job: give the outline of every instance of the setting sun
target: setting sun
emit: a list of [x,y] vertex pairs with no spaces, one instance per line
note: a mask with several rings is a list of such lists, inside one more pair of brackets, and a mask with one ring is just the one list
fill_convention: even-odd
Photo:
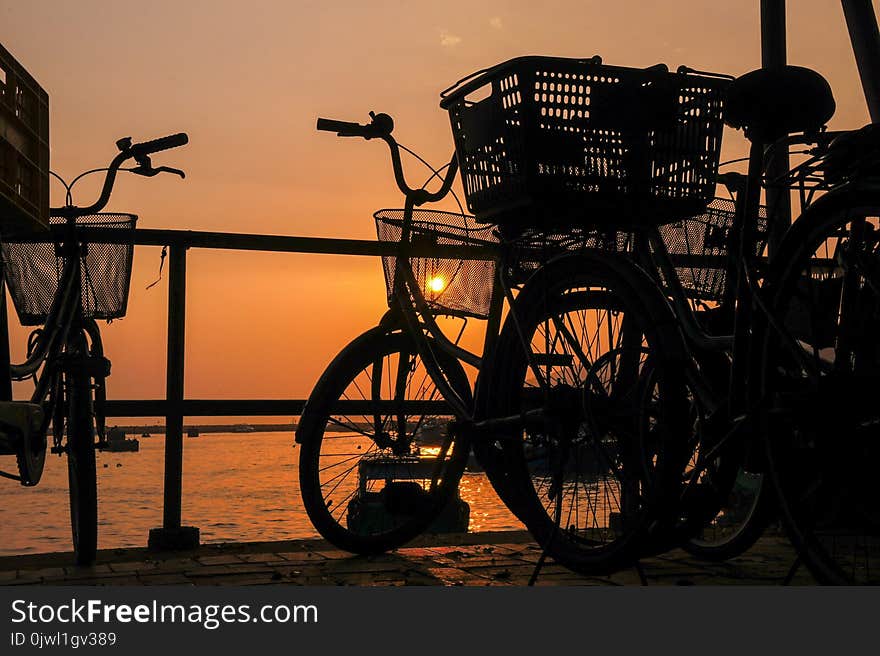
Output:
[[429,279],[428,284],[428,290],[435,293],[439,293],[443,291],[446,285],[445,279],[441,276],[436,276]]

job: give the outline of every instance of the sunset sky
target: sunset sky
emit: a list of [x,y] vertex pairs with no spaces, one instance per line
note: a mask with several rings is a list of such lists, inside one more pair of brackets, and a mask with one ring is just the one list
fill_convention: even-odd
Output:
[[[190,134],[189,146],[155,157],[153,162],[186,169],[187,179],[122,177],[109,210],[139,213],[141,227],[375,239],[372,211],[401,205],[385,151],[379,144],[337,139],[314,129],[317,116],[363,121],[371,109],[393,115],[398,138],[437,165],[446,161],[452,150],[448,118],[438,105],[440,91],[468,73],[526,53],[585,58],[599,53],[607,64],[644,67],[659,62],[740,75],[760,65],[758,0],[613,0],[552,1],[344,2],[188,0],[114,1],[0,0],[0,42],[32,73],[50,95],[51,168],[66,178],[109,161],[117,138],[130,135],[138,141],[180,131]],[[329,359],[351,338],[373,325],[385,308],[381,265],[373,258],[196,251],[189,253],[186,394],[192,398],[304,398]],[[129,315],[106,328],[107,353],[114,363],[109,392],[114,399],[164,397],[166,285],[144,288],[157,277],[160,249],[140,248],[136,253]],[[788,62],[817,69],[830,81],[839,106],[831,128],[855,128],[868,120],[840,6],[836,0],[790,0]],[[740,157],[745,148],[740,134],[728,132],[723,158]],[[81,183],[77,201],[91,202],[97,187]],[[55,187],[52,204],[61,203],[60,187]]]

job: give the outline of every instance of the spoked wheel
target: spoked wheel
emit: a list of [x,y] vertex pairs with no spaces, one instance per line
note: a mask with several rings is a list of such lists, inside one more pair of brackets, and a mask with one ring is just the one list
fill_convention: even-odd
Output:
[[880,584],[880,491],[875,480],[880,451],[880,325],[880,199],[876,195],[856,194],[821,199],[797,222],[784,243],[770,281],[772,315],[786,334],[770,326],[763,342],[763,391],[774,402],[764,421],[769,471],[778,496],[781,515],[799,556],[820,582],[836,584]]
[[[692,429],[690,459],[685,471],[685,490],[682,496],[681,519],[689,524],[687,538],[681,546],[692,555],[702,560],[719,562],[731,559],[747,551],[761,536],[773,516],[774,506],[771,487],[763,472],[763,455],[760,451],[760,443],[750,435],[744,435],[732,428],[730,423],[707,418],[696,399],[692,397],[691,414]],[[703,374],[715,378],[717,389],[724,389],[728,384],[729,372],[726,357],[707,353],[700,363]]]
[[[95,562],[97,546],[97,484],[95,450],[95,429],[91,379],[85,368],[70,363],[64,376],[67,429],[67,455],[71,524],[76,564],[89,565]],[[83,360],[87,355],[85,338],[81,336],[71,341],[67,355],[72,360]]]
[[697,477],[697,488],[684,494],[683,513],[692,526],[692,536],[682,544],[682,548],[701,560],[719,562],[728,560],[744,553],[761,537],[773,515],[772,491],[764,473],[744,463],[737,465],[736,461],[744,460],[728,452],[706,463],[700,462],[700,453],[712,447],[696,438],[696,445],[685,475],[686,480],[698,466],[700,471]]
[[[315,528],[335,546],[358,554],[378,553],[398,547],[428,529],[435,520],[460,530],[467,530],[467,506],[458,503],[457,489],[468,455],[469,445],[447,425],[455,419],[419,358],[413,338],[406,334],[375,328],[356,339],[334,359],[315,387],[304,410],[297,432],[297,441],[301,443],[299,474],[303,504]],[[471,392],[466,375],[458,361],[434,347],[439,362],[462,399],[470,402]]]
[[620,274],[620,268],[631,266],[616,258],[609,267],[604,254],[567,258],[538,272],[520,293],[502,330],[490,371],[486,410],[488,417],[528,416],[530,410],[543,409],[541,416],[499,437],[506,457],[506,496],[516,504],[515,511],[552,558],[573,569],[587,573],[610,572],[632,563],[638,556],[659,548],[675,514],[671,500],[676,497],[686,456],[687,399],[680,362],[673,366],[676,351],[667,350],[669,311],[663,300],[650,295],[650,280]]

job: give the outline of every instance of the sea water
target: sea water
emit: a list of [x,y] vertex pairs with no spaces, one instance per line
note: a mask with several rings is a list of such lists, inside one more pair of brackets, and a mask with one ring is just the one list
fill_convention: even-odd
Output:
[[[317,537],[301,503],[297,471],[299,447],[295,447],[292,433],[203,433],[197,438],[184,437],[182,524],[200,527],[202,543],[284,540]],[[149,529],[161,526],[164,465],[164,436],[140,437],[140,452],[98,452],[99,548],[145,547]],[[0,480],[0,556],[71,550],[71,543],[66,458],[48,455],[45,473],[38,487],[25,488],[12,481]],[[484,474],[465,473],[461,487],[461,497],[470,504],[470,531],[524,529],[498,498]],[[4,457],[0,467],[14,468],[14,459]]]

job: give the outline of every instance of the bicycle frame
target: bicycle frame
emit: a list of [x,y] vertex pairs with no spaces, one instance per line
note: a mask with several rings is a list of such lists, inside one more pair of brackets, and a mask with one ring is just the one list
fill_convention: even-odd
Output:
[[[754,343],[755,322],[759,321],[781,338],[782,346],[810,371],[815,366],[763,300],[759,283],[759,263],[755,255],[757,222],[761,189],[771,185],[799,190],[802,202],[801,217],[809,212],[816,191],[828,192],[827,199],[848,194],[848,185],[830,185],[816,172],[828,151],[827,146],[843,132],[824,132],[816,135],[795,135],[784,138],[771,148],[798,143],[820,145],[810,152],[811,157],[773,180],[762,181],[763,144],[752,143],[746,189],[737,197],[735,218],[727,240],[729,265],[720,307],[732,328],[730,334],[710,334],[700,324],[677,276],[674,264],[657,227],[647,228],[641,238],[644,246],[637,248],[637,261],[652,274],[657,285],[664,284],[692,356],[688,379],[694,394],[710,415],[722,408],[726,414],[724,425],[725,435],[701,459],[690,476],[693,483],[708,464],[730,440],[741,434],[738,430],[767,402],[750,389],[748,381],[757,378],[761,364],[757,353],[759,345]],[[695,364],[700,352],[725,352],[730,362],[730,374],[726,388],[726,399],[722,401]],[[769,269],[774,261],[772,255],[765,266]],[[769,216],[768,225],[775,217]]]

